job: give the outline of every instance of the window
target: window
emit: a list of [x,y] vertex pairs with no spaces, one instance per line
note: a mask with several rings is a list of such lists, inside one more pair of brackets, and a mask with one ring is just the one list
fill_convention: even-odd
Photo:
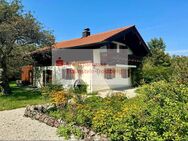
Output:
[[107,79],[111,79],[115,78],[115,69],[107,68],[109,69],[105,69],[104,72],[104,78]]
[[62,72],[62,79],[71,80],[75,79],[75,74],[74,70],[69,68],[70,69],[63,69]]
[[128,77],[127,74],[127,70],[125,69],[121,69],[121,77],[123,78],[127,78]]

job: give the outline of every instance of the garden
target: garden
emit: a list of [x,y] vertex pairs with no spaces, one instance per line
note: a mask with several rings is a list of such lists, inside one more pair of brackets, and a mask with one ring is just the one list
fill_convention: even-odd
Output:
[[[57,131],[58,135],[65,137],[65,139],[69,139],[73,133],[79,140],[86,137],[85,133],[77,127],[84,127],[106,137],[111,140],[135,140],[133,141],[140,140],[187,140],[188,138],[188,92],[188,88],[185,84],[180,85],[175,83],[170,83],[163,81],[158,81],[160,82],[155,82],[149,85],[148,84],[144,85],[137,90],[138,96],[127,100],[126,96],[120,93],[113,95],[109,97],[102,98],[96,95],[92,96],[90,95],[88,96],[82,93],[77,93],[73,91],[60,89],[56,86],[50,86],[50,90],[48,94],[44,92],[43,95],[48,96],[51,101],[56,104],[56,107],[49,109],[46,113],[52,117],[63,120],[67,124],[59,126]],[[47,89],[49,90],[49,86]]]

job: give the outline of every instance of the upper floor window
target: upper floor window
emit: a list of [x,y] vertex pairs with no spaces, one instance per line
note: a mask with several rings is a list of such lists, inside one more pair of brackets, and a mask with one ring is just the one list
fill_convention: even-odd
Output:
[[108,69],[104,69],[104,78],[107,79],[111,79],[115,78],[115,69],[113,68],[106,68]]
[[62,79],[71,80],[75,79],[75,71],[73,69],[69,68],[67,69],[62,69]]
[[125,48],[126,46],[124,43],[113,41],[113,49],[116,49],[116,52],[119,53],[120,53],[120,50]]

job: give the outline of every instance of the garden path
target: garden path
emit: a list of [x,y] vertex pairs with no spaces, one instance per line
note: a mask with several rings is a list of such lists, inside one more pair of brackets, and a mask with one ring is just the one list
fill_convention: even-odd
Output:
[[126,95],[128,99],[129,98],[132,98],[136,96],[138,94],[135,92],[137,88],[129,88],[127,89],[113,90],[107,90],[99,91],[98,94],[99,96],[103,97],[103,98],[107,96],[111,96],[113,94],[118,93],[122,93]]
[[0,140],[63,140],[63,138],[58,137],[56,134],[56,128],[51,127],[43,123],[41,123],[38,121],[27,118],[23,116],[25,108],[21,108],[19,109],[4,111],[0,111]]

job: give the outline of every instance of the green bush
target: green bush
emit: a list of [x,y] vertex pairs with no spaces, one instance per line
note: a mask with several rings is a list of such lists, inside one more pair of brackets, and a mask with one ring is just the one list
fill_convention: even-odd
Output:
[[85,84],[81,84],[80,86],[73,88],[74,93],[79,94],[87,93],[87,87],[89,87]]
[[57,132],[59,136],[63,136],[66,140],[70,139],[70,137],[72,133],[71,131],[72,127],[68,126],[60,126],[57,131]]
[[175,82],[179,84],[183,84],[188,85],[188,57],[178,56],[174,56],[172,59],[172,65],[171,65],[173,72],[171,76],[171,81]]
[[[106,134],[111,140],[118,141],[128,140],[133,141],[139,141],[144,140],[148,141],[155,140],[167,141],[176,140],[187,140],[188,138],[188,88],[186,85],[174,83],[170,83],[165,81],[154,82],[154,83],[142,86],[141,88],[137,90],[138,96],[131,99],[127,99],[124,95],[120,94],[114,95],[111,97],[102,98],[97,96],[91,96],[87,98],[81,103],[70,104],[62,110],[62,118],[68,123],[75,123],[76,125],[85,126],[101,134]],[[68,138],[72,133],[77,134],[82,134],[72,126],[71,128],[67,127],[62,127],[58,130],[62,130],[60,134]],[[73,131],[74,128],[77,131]]]
[[104,105],[104,99],[98,96],[91,96],[89,97],[84,100],[84,104],[91,108],[92,109],[97,109]]
[[148,84],[149,83],[156,82],[162,80],[170,81],[169,80],[169,79],[172,73],[172,71],[170,67],[158,66],[156,66],[148,64],[144,64],[142,72],[143,82]]
[[81,109],[80,107],[76,112],[76,114],[75,121],[77,125],[79,125],[89,127],[91,126],[92,122],[91,117],[92,119],[93,114],[89,109],[83,108]]
[[[188,100],[188,87],[184,85],[180,85],[173,83],[168,83],[164,81],[160,81],[152,84],[143,86],[138,92],[146,95],[146,97],[145,101],[147,102],[147,106],[145,110],[144,121],[139,123],[140,124],[142,128],[144,128],[149,131],[149,135],[151,135],[151,133],[155,133],[155,137],[158,140],[186,140],[188,136],[188,110],[187,106]],[[142,133],[142,138],[144,134],[144,136],[149,136],[146,133]],[[150,139],[154,138],[152,135]]]
[[72,134],[75,135],[76,138],[79,139],[83,139],[84,135],[84,133],[80,130],[82,129],[76,128],[75,128],[73,124],[67,124],[69,125],[61,126],[59,127],[57,131],[57,132],[59,136],[63,136],[66,140],[70,139],[70,138]]
[[48,110],[48,114],[52,117],[56,118],[57,119],[61,119],[62,117],[62,111],[58,109],[54,110],[56,109],[49,111]]

